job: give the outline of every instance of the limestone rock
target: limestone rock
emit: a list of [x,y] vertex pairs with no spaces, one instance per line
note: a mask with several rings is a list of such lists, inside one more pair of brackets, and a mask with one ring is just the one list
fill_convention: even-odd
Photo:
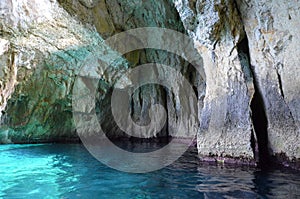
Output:
[[240,157],[253,159],[254,157],[250,144],[252,125],[249,106],[253,93],[253,84],[251,75],[243,72],[249,70],[249,64],[242,59],[239,52],[238,45],[244,36],[243,25],[233,1],[205,1],[199,0],[195,1],[181,0],[175,0],[174,3],[189,34],[194,39],[195,45],[204,61],[204,67],[206,78],[206,92],[204,100],[204,106],[199,119],[201,124],[198,136],[198,149],[200,156],[223,156]]
[[[141,27],[158,27],[172,29],[184,33],[184,29],[177,12],[170,0],[158,1],[153,0],[149,1],[141,1],[137,0],[133,1],[116,0],[106,1],[101,1],[92,8],[83,7],[76,1],[61,1],[60,4],[70,13],[83,22],[95,25],[96,29],[104,38],[108,38],[120,32]],[[180,98],[173,95],[170,91],[155,85],[146,85],[136,91],[133,95],[133,100],[131,110],[132,117],[134,121],[141,125],[145,125],[149,123],[149,108],[155,104],[161,104],[166,108],[168,116],[168,124],[157,136],[172,136],[174,131],[169,124],[174,123],[178,123],[177,119],[179,114],[181,105]],[[135,67],[142,64],[149,63],[159,63],[174,67],[178,70],[183,72],[183,74],[195,88],[199,88],[198,93],[202,93],[205,87],[203,74],[198,74],[191,65],[178,56],[165,52],[152,49],[139,50],[126,54],[125,57],[129,62],[131,67]],[[116,124],[112,124],[103,120],[102,122],[106,129],[109,129],[114,134],[122,134]],[[97,113],[101,115],[107,115],[107,121],[113,120],[112,116],[107,113]],[[182,132],[180,136],[184,137],[187,132]],[[110,106],[107,104],[100,104],[100,106]],[[191,118],[193,119],[197,121],[197,118]],[[135,40],[133,38],[129,40]]]
[[0,118],[7,104],[7,101],[10,97],[14,90],[15,84],[16,84],[17,74],[17,68],[15,62],[15,55],[11,50],[10,43],[8,40],[0,39],[0,57],[1,55],[0,64],[0,112]]
[[[299,2],[291,0],[283,2],[276,1],[246,0],[241,1],[227,0],[164,0],[160,1],[120,0],[101,1],[94,0],[3,0],[0,3],[0,68],[0,139],[0,143],[21,142],[45,142],[78,139],[72,119],[72,91],[75,79],[78,75],[82,65],[87,63],[92,67],[83,72],[88,75],[101,75],[96,98],[96,110],[99,121],[112,137],[127,136],[115,123],[110,106],[112,92],[115,83],[126,70],[137,67],[142,64],[154,62],[171,66],[182,73],[192,86],[198,97],[198,107],[194,107],[199,116],[190,114],[190,120],[199,120],[199,130],[197,144],[200,156],[237,157],[252,159],[266,155],[285,155],[288,160],[300,159],[300,121],[299,52],[297,44],[299,43]],[[103,41],[118,33],[135,28],[148,26],[172,29],[189,35],[194,40],[195,56],[200,55],[203,65],[198,66],[203,72],[197,72],[193,66],[184,59],[186,55],[177,56],[171,53],[152,49],[135,50],[122,56]],[[151,133],[145,137],[172,136],[174,131],[169,124],[178,122],[184,101],[181,97],[190,95],[181,89],[177,96],[169,90],[157,85],[144,85],[133,93],[129,111],[133,121],[141,125],[146,125],[150,122],[149,107],[160,103],[167,111],[167,123],[159,134]],[[117,59],[106,71],[102,66],[99,57],[105,61]],[[148,76],[169,76],[164,71],[158,71]],[[121,90],[132,81],[126,79],[117,89]],[[179,136],[186,137],[188,132],[183,130]],[[82,111],[87,111],[90,105],[82,106]],[[176,38],[168,38],[176,43]]]
[[265,1],[258,0],[254,1],[237,1],[238,5],[249,41],[249,45],[251,61],[251,65],[253,69],[256,81],[259,87],[263,100],[265,112],[267,117],[269,149],[272,155],[283,153],[291,160],[295,158],[300,158],[300,103],[300,70],[299,66],[300,60],[300,52],[298,46],[300,39],[299,33],[300,29],[299,14],[300,4],[298,1],[279,1],[271,0]]
[[[72,119],[72,110],[71,101],[72,87],[76,76],[85,59],[90,56],[99,57],[104,54],[108,55],[113,52],[109,47],[105,45],[103,40],[98,33],[91,29],[86,28],[75,20],[63,9],[59,5],[56,1],[44,1],[26,0],[22,1],[12,0],[13,1],[1,2],[2,20],[1,35],[3,35],[3,39],[1,39],[1,99],[1,110],[4,113],[1,118],[1,126],[2,141],[21,142],[21,143],[59,141],[77,139]],[[112,72],[107,78],[107,82],[112,82]],[[116,65],[115,69],[124,67],[127,65]]]
[[[0,59],[4,61],[3,70],[9,70],[7,75],[3,73],[3,78],[11,81],[5,83],[1,96],[4,100],[0,107],[4,114],[1,118],[1,130],[3,134],[3,140],[15,142],[41,142],[58,141],[78,139],[72,119],[72,108],[71,104],[73,84],[80,68],[88,59],[98,62],[98,57],[105,59],[114,59],[116,55],[112,49],[104,44],[103,38],[107,38],[121,31],[139,27],[151,26],[171,28],[183,32],[184,30],[175,9],[170,1],[109,1],[67,1],[7,0],[1,4],[2,19],[3,23],[1,31],[5,40],[1,41],[3,55]],[[165,52],[160,52],[150,49],[146,49],[123,55],[128,61],[119,56],[120,62],[116,63],[105,72],[101,65],[98,69],[102,76],[99,86],[99,92],[97,96],[96,107],[99,121],[112,137],[128,136],[121,131],[115,123],[110,110],[110,100],[113,84],[123,70],[145,63],[156,62],[178,67],[196,88],[198,84],[204,84],[203,80],[188,63],[178,56]],[[153,105],[159,103],[166,107],[170,122],[175,122],[181,106],[180,98],[174,97],[163,88],[155,85],[147,85],[134,92],[131,110],[133,121],[143,125],[149,123],[149,108]],[[159,136],[172,135],[172,129],[163,129]],[[182,131],[180,136],[184,137],[188,132]],[[197,121],[196,114],[192,120]],[[147,137],[157,136],[156,134],[152,134]]]

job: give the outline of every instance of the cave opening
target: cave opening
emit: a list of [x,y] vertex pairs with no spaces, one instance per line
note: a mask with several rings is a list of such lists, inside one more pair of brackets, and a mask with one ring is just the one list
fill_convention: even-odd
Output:
[[255,73],[250,61],[250,56],[249,45],[247,35],[245,37],[237,46],[239,54],[239,58],[245,60],[245,56],[248,63],[246,64],[250,73],[252,77],[255,91],[250,105],[253,128],[250,143],[251,141],[251,146],[253,150],[255,158],[258,163],[258,166],[262,168],[268,168],[270,165],[270,156],[268,144],[268,120],[266,115],[264,102]]

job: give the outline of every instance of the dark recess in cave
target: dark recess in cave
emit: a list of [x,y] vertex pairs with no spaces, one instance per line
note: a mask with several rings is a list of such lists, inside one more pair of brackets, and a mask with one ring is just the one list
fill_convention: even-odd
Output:
[[268,123],[266,115],[264,109],[263,101],[261,95],[258,91],[258,89],[256,85],[255,84],[255,89],[256,91],[253,98],[251,103],[252,119],[255,133],[257,138],[258,147],[259,153],[258,151],[259,157],[259,165],[262,167],[268,167],[270,162],[270,158],[268,144],[268,133],[267,129],[268,127]]
[[[256,136],[256,141],[254,135],[252,135],[251,140],[251,144],[255,157],[258,161],[258,165],[262,168],[268,168],[270,165],[270,157],[268,145],[268,122],[267,117],[265,111],[264,103],[262,95],[259,89],[259,86],[254,72],[250,62],[250,56],[248,40],[247,36],[237,45],[240,59],[242,59],[241,55],[242,56],[246,56],[248,59],[248,63],[249,69],[252,75],[255,91],[252,101],[250,106],[252,114],[251,115],[253,124],[254,132]],[[256,156],[258,152],[258,157]]]

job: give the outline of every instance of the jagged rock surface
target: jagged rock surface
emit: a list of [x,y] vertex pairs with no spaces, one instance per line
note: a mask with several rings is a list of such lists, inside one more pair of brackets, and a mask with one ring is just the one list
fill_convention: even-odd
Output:
[[299,159],[299,111],[299,88],[298,84],[299,68],[299,58],[296,45],[298,40],[299,24],[298,18],[299,2],[291,1],[285,2],[271,1],[201,1],[175,0],[174,3],[189,34],[194,40],[199,52],[204,57],[204,66],[207,79],[206,83],[207,87],[202,114],[200,118],[201,128],[198,138],[199,155],[230,155],[237,156],[233,153],[239,150],[239,155],[253,157],[248,143],[252,131],[252,148],[256,155],[265,158],[270,155],[287,156],[289,160]]
[[[20,1],[8,0],[1,3],[2,19],[1,30],[2,38],[1,43],[3,56],[1,56],[3,84],[1,95],[2,99],[1,108],[3,112],[1,129],[2,133],[2,142],[36,142],[68,140],[77,139],[72,118],[72,110],[71,103],[74,80],[85,60],[93,55],[96,59],[104,54],[114,53],[103,42],[102,36],[106,38],[119,32],[137,27],[151,26],[171,28],[182,32],[184,30],[175,9],[170,1],[155,2],[123,1],[50,1],[24,0]],[[150,62],[157,62],[176,67],[184,73],[196,87],[204,81],[201,77],[197,79],[196,73],[192,69],[189,64],[179,57],[166,52],[161,52],[149,49],[140,50],[125,55],[129,62],[125,61],[111,68],[103,74],[103,78],[100,82],[99,92],[103,94],[98,96],[97,103],[98,117],[104,128],[109,131],[109,136],[126,136],[115,124],[110,111],[110,97],[113,84],[117,77],[116,73],[121,73],[122,69]],[[134,121],[141,124],[147,124],[149,120],[148,110],[151,104],[159,103],[168,108],[168,120],[175,120],[180,108],[180,100],[159,86],[148,85],[135,92],[133,97],[132,114]],[[163,129],[160,136],[172,135],[172,131]],[[186,133],[182,131],[180,136],[184,137]],[[193,119],[197,121],[196,114]]]
[[[75,16],[84,23],[93,24],[101,35],[105,38],[112,36],[120,32],[141,27],[156,27],[172,29],[180,32],[184,32],[184,28],[177,13],[170,0],[158,1],[131,1],[114,0],[110,1],[95,1],[90,5],[81,1],[60,1],[61,5],[71,14]],[[157,136],[173,136],[174,132],[170,124],[178,123],[178,115],[180,114],[181,104],[180,99],[172,94],[171,90],[166,90],[161,87],[152,85],[146,85],[136,91],[133,96],[133,102],[131,108],[131,114],[133,119],[137,124],[146,125],[150,122],[149,113],[149,108],[154,104],[161,104],[166,108],[168,116],[168,121],[166,126]],[[188,63],[178,56],[172,54],[167,52],[149,49],[145,49],[132,52],[125,55],[126,59],[130,62],[131,67],[147,63],[159,63],[174,67],[183,73],[183,74],[197,90],[198,93],[203,93],[204,87],[204,75],[196,73],[195,69]],[[105,129],[117,135],[122,133],[116,124],[111,122],[113,118],[108,109],[105,113],[101,112],[98,114],[107,117],[101,121]],[[197,116],[191,115],[191,119],[197,122]],[[185,138],[186,132],[182,132],[178,135]],[[102,104],[99,106],[109,106],[109,104]],[[160,76],[159,72],[156,76]],[[156,136],[152,134],[150,137]]]
[[300,26],[299,18],[300,2],[291,0],[285,1],[267,0],[269,1],[254,0],[256,1],[237,1],[238,5],[248,37],[251,62],[257,84],[263,100],[264,110],[267,117],[268,133],[268,145],[271,155],[278,155],[282,153],[291,159],[300,158],[300,103],[300,70],[299,66],[300,60],[300,52],[298,47]]
[[1,142],[7,143],[12,142],[40,142],[73,139],[77,137],[72,120],[72,116],[71,97],[72,87],[76,73],[81,66],[83,60],[92,54],[96,56],[103,53],[105,51],[109,51],[109,47],[104,45],[103,40],[94,30],[85,28],[65,12],[55,1],[26,0],[20,1],[8,0],[6,1],[1,1],[1,10],[3,14],[1,20],[1,35],[6,40],[1,40],[5,45],[1,58],[1,71],[5,71],[1,74],[1,81],[3,85],[1,95],[2,98],[1,109],[3,113],[1,120]]
[[252,125],[250,114],[250,102],[254,92],[251,74],[249,72],[249,65],[246,59],[241,56],[238,48],[238,44],[244,37],[243,25],[233,1],[229,0],[225,1],[211,1],[199,0],[195,1],[181,0],[175,0],[174,3],[189,34],[194,40],[196,48],[203,58],[206,77],[206,93],[202,113],[199,119],[201,124],[198,136],[198,148],[200,156],[222,156],[241,157],[253,159],[253,153],[250,144]]
[[[74,80],[80,67],[91,56],[96,60],[97,56],[118,57],[114,51],[104,44],[103,40],[123,31],[139,27],[149,26],[169,28],[181,32],[187,32],[194,42],[195,47],[203,60],[204,74],[198,74],[189,63],[172,54],[151,49],[139,50],[127,54],[113,67],[103,74],[103,78],[99,83],[99,94],[97,98],[98,118],[105,129],[110,131],[111,136],[126,136],[114,123],[109,106],[112,87],[120,72],[144,63],[157,62],[176,67],[193,85],[198,95],[198,117],[200,125],[197,144],[200,156],[219,156],[240,157],[248,159],[258,158],[256,152],[260,151],[259,156],[263,157],[262,151],[274,155],[283,153],[289,160],[300,158],[300,141],[299,137],[300,119],[299,57],[297,47],[299,27],[299,2],[290,0],[282,2],[277,1],[245,0],[241,1],[227,0],[165,0],[161,1],[117,0],[106,1],[90,0],[2,0],[0,4],[1,16],[0,31],[0,107],[1,125],[0,142],[37,142],[73,139],[77,137],[72,119],[72,109],[71,102]],[[145,126],[149,121],[148,109],[151,105],[159,103],[166,107],[169,123],[176,123],[182,103],[178,97],[159,86],[147,85],[134,92],[131,113],[134,121]],[[159,135],[163,136],[172,135],[172,130],[167,125]],[[183,132],[180,136],[184,137],[187,133]]]

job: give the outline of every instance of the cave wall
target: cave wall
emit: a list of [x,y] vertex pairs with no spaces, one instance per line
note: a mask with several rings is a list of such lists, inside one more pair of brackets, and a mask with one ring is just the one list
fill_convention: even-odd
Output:
[[[20,1],[8,0],[1,4],[3,26],[1,30],[4,57],[1,55],[5,87],[3,91],[3,101],[1,105],[2,115],[1,120],[2,142],[24,143],[31,142],[70,141],[78,139],[72,116],[72,92],[74,81],[82,64],[85,64],[86,59],[94,59],[97,63],[97,57],[103,57],[102,54],[106,54],[109,59],[115,59],[113,50],[104,44],[103,40],[120,32],[134,28],[147,26],[173,29],[180,32],[184,32],[183,26],[171,1],[109,1],[44,1],[26,0]],[[182,57],[153,49],[145,49],[128,53],[123,57],[119,57],[121,61],[103,73],[103,78],[99,84],[99,94],[97,98],[97,112],[99,121],[110,137],[130,137],[118,128],[111,113],[110,103],[111,91],[116,80],[125,69],[146,63],[159,63],[172,66],[183,73],[195,88],[203,88],[204,80]],[[167,136],[172,136],[173,132],[170,123],[178,123],[177,119],[181,109],[180,98],[173,95],[171,91],[156,85],[146,85],[134,92],[131,113],[133,120],[139,124],[146,125],[149,121],[149,108],[154,104],[160,103],[167,108],[168,122],[159,134],[154,133],[146,137]],[[187,133],[183,131],[176,136],[185,137]],[[198,121],[196,115],[191,115],[194,121]],[[103,71],[100,64],[99,71]],[[197,110],[197,106],[192,109]]]
[[[108,38],[121,32],[135,28],[144,27],[157,27],[170,29],[184,33],[185,30],[178,14],[173,5],[172,1],[168,0],[158,1],[124,1],[120,0],[104,1],[92,1],[93,3],[82,1],[59,1],[61,6],[73,16],[80,20],[81,22],[94,25],[103,38]],[[146,85],[136,91],[133,96],[131,116],[136,123],[142,125],[146,125],[150,122],[149,113],[149,109],[151,105],[159,103],[165,107],[167,111],[167,125],[156,136],[154,132],[150,137],[163,136],[173,136],[175,133],[173,124],[178,124],[178,115],[180,115],[181,104],[180,99],[172,94],[172,92],[156,85]],[[180,71],[190,82],[197,90],[198,93],[203,93],[205,88],[204,75],[197,73],[191,64],[182,58],[186,55],[179,56],[159,50],[151,49],[144,49],[131,52],[126,54],[125,57],[129,62],[131,69],[139,65],[149,63],[158,63],[173,67]],[[118,127],[115,123],[110,123],[114,120],[108,109],[105,113],[99,113],[99,115],[105,115],[106,119],[100,120],[107,132],[111,131],[110,135],[115,134],[116,137],[121,134],[126,136]],[[177,136],[185,137],[187,132],[180,132]],[[194,121],[198,121],[196,116],[191,115]],[[109,104],[101,104],[101,106],[109,106]],[[154,76],[161,76],[162,74],[153,75]]]
[[300,81],[299,77],[300,73],[299,66],[300,60],[298,46],[300,26],[299,15],[300,1],[279,1],[271,0],[265,1],[257,0],[255,1],[237,1],[238,6],[249,41],[249,51],[251,59],[251,65],[258,89],[257,92],[261,92],[265,113],[267,117],[268,127],[268,142],[270,154],[275,155],[281,154],[289,157],[300,158],[299,122],[300,104],[299,98],[300,90]]
[[[131,1],[113,0],[109,1],[95,0],[3,0],[0,4],[1,13],[0,36],[0,79],[1,143],[16,142],[43,142],[78,139],[72,118],[72,109],[71,102],[74,80],[81,65],[89,58],[97,60],[97,56],[101,56],[106,53],[111,59],[119,56],[103,40],[123,31],[146,26],[168,28],[187,34],[194,42],[195,51],[202,57],[204,71],[200,74],[181,57],[169,53],[151,49],[139,50],[125,54],[114,67],[105,72],[99,86],[100,94],[97,98],[98,119],[113,137],[128,136],[119,129],[113,121],[110,108],[110,100],[111,90],[119,73],[144,63],[155,62],[173,66],[183,74],[195,88],[198,99],[197,115],[190,116],[199,121],[199,131],[197,137],[197,145],[200,157],[204,159],[209,156],[220,157],[239,157],[245,159],[260,159],[275,155],[283,156],[289,160],[300,159],[299,127],[300,123],[299,53],[297,49],[299,27],[299,18],[300,2],[290,0],[283,2],[276,1],[244,0],[240,1],[228,0],[193,0]],[[172,136],[172,130],[168,124],[176,123],[182,102],[167,89],[154,85],[147,85],[137,90],[133,96],[131,114],[134,121],[140,124],[147,124],[149,120],[148,108],[158,102],[166,108],[168,116],[168,122],[159,136]],[[179,137],[185,137],[187,133],[183,132]],[[152,133],[149,137],[158,136]]]
[[[300,4],[295,1],[280,2],[276,1],[250,1],[203,1],[199,0],[193,1],[175,0],[174,2],[189,35],[194,39],[196,47],[205,60],[204,65],[206,76],[207,93],[204,102],[204,107],[200,119],[201,127],[198,136],[198,148],[200,156],[229,154],[253,157],[259,161],[259,156],[262,161],[270,156],[287,156],[289,160],[299,158],[299,99],[299,59],[297,46],[299,27],[298,13]],[[253,154],[249,144],[250,137]],[[237,150],[239,154],[234,154]]]
[[[1,1],[1,36],[6,46],[1,57],[1,67],[2,75],[1,82],[3,86],[1,91],[2,97],[1,109],[2,113],[1,122],[1,142],[6,143],[17,143],[40,142],[77,139],[72,119],[71,94],[74,81],[77,71],[81,66],[82,62],[87,57],[93,55],[97,56],[105,51],[112,52],[109,48],[103,44],[103,39],[94,30],[86,28],[74,19],[55,1],[26,0],[20,1],[11,0]],[[120,64],[119,68],[124,67]]]
[[180,0],[174,2],[184,24],[186,29],[195,42],[195,46],[204,59],[204,68],[206,76],[206,95],[204,101],[204,107],[201,115],[199,119],[201,124],[198,136],[198,148],[200,156],[224,156],[241,157],[253,159],[254,155],[250,144],[252,127],[252,122],[250,114],[251,110],[249,105],[254,93],[253,79],[249,69],[249,63],[246,56],[238,47],[239,44],[245,36],[243,24],[236,7],[233,1],[205,1],[200,0],[196,1]]

